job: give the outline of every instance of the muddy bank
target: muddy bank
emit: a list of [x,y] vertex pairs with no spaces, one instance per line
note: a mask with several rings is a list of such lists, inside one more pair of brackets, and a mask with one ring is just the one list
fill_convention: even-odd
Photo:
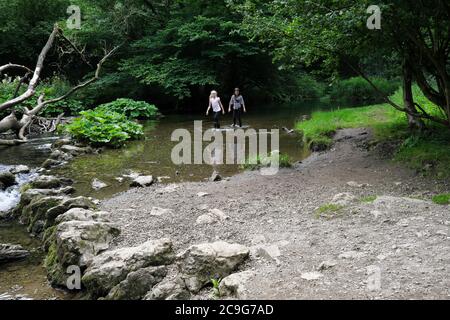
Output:
[[111,213],[112,220],[121,228],[121,234],[114,242],[115,248],[139,245],[149,240],[167,237],[172,239],[176,250],[182,250],[193,244],[220,240],[242,244],[250,248],[250,259],[239,269],[248,271],[239,294],[241,298],[295,299],[304,298],[318,299],[337,298],[365,299],[394,298],[429,298],[448,299],[450,250],[449,241],[449,207],[432,204],[429,200],[432,195],[450,190],[448,184],[421,177],[367,149],[371,133],[361,128],[338,132],[334,146],[330,151],[315,154],[292,169],[283,169],[277,176],[262,176],[255,172],[247,172],[219,182],[182,183],[131,190],[103,202],[100,208]]

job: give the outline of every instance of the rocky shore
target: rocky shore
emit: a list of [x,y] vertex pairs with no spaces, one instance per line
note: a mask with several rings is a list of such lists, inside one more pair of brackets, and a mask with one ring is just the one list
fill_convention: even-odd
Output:
[[[227,179],[212,179],[208,182],[161,185],[151,176],[133,176],[130,180],[130,190],[102,202],[88,197],[73,197],[72,181],[61,177],[41,175],[21,189],[22,196],[19,205],[8,214],[10,218],[18,219],[32,235],[40,238],[47,253],[45,265],[52,286],[66,289],[75,271],[79,270],[79,288],[83,297],[94,299],[196,299],[229,298],[271,299],[384,298],[449,298],[449,240],[450,206],[435,205],[428,200],[432,194],[450,190],[448,184],[425,178],[380,157],[376,152],[368,150],[371,133],[363,128],[339,131],[332,150],[315,154],[292,169],[284,169],[274,176],[262,176],[257,172],[246,172]],[[53,144],[53,152],[43,167],[60,165],[78,155],[100,151],[62,139]],[[14,183],[12,173],[4,173],[3,185]],[[5,251],[22,253],[19,248],[5,246]],[[96,181],[93,187],[100,187],[102,181]]]

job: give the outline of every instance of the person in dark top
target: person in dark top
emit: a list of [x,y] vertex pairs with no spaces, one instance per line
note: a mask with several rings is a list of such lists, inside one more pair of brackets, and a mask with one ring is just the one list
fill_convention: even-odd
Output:
[[233,109],[233,126],[236,126],[237,121],[239,123],[239,127],[242,127],[241,113],[246,111],[244,99],[240,92],[239,88],[235,88],[234,93],[231,98],[229,105],[229,112],[231,112],[232,107]]

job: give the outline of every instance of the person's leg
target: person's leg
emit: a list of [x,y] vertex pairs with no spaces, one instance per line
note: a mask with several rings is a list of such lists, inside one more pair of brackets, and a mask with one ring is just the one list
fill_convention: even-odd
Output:
[[238,109],[237,111],[237,109],[233,109],[233,126],[236,126],[237,114]]
[[241,112],[242,114],[241,109],[243,108],[239,108],[238,110],[238,114],[239,126],[242,127]]
[[215,112],[215,128],[218,129],[220,128],[220,121],[219,123],[220,112]]

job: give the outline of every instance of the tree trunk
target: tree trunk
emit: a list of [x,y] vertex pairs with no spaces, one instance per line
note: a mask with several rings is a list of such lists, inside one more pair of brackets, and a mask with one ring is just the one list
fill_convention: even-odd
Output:
[[412,89],[412,70],[408,61],[405,61],[403,65],[403,98],[404,108],[410,112],[406,113],[408,120],[408,124],[411,130],[422,130],[424,127],[424,122],[419,118],[412,115],[415,114],[419,114],[414,103],[414,99]]

